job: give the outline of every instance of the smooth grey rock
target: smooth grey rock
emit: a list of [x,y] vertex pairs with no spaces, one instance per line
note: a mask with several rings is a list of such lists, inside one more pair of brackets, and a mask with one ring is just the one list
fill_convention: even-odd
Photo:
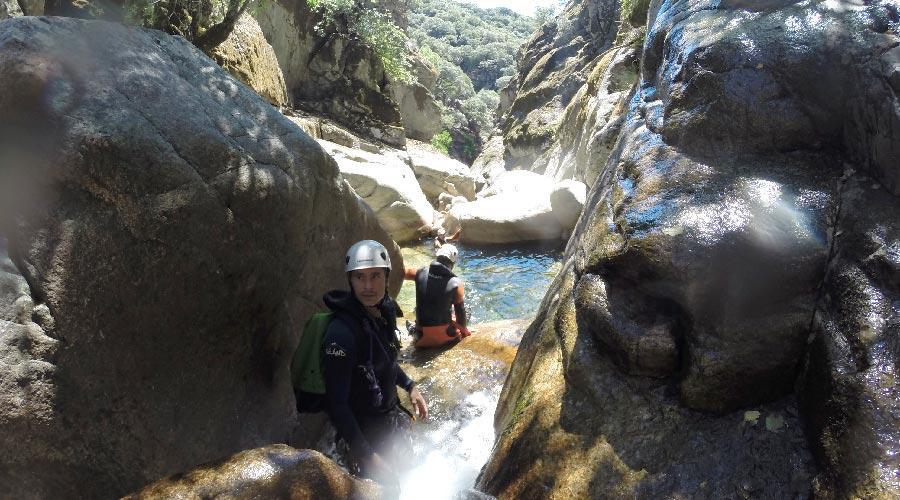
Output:
[[393,98],[397,102],[402,119],[405,133],[407,138],[426,142],[430,142],[435,135],[441,132],[443,126],[441,120],[441,111],[433,94],[435,89],[437,78],[437,71],[416,52],[409,58],[412,65],[412,72],[416,77],[416,81],[412,83],[398,82],[391,82],[390,88]]
[[412,241],[432,232],[434,226],[435,212],[422,190],[412,169],[407,162],[406,152],[386,148],[377,154],[344,147],[321,139],[320,144],[335,158],[343,175],[358,196],[371,207],[381,225],[395,241],[402,242]]
[[556,185],[550,195],[551,206],[554,214],[562,225],[564,232],[569,233],[575,225],[585,203],[587,191],[587,186],[582,182],[574,180],[565,180]]
[[442,193],[447,193],[453,196],[462,196],[469,200],[475,199],[476,176],[471,173],[468,166],[450,157],[443,155],[423,144],[410,141],[407,148],[412,168],[421,187],[427,198],[434,204]]
[[480,191],[474,201],[453,204],[443,225],[449,234],[453,234],[458,228],[462,227],[461,242],[477,244],[504,244],[528,241],[558,240],[564,236],[563,228],[553,211],[550,196],[553,186],[545,176],[527,171],[509,171],[497,177],[492,184]]

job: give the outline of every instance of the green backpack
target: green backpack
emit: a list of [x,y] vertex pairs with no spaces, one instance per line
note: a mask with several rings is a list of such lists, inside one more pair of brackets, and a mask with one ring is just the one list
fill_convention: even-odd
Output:
[[[311,413],[325,410],[326,404],[325,392],[326,392],[323,367],[323,343],[329,325],[334,318],[339,318],[343,316],[333,312],[314,313],[306,323],[298,346],[294,354],[291,365],[291,378],[296,400],[298,413]],[[358,344],[361,327],[351,318],[341,319],[353,330]]]

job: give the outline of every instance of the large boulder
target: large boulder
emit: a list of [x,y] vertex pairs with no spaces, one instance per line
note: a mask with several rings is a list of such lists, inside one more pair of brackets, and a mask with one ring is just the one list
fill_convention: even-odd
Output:
[[896,196],[898,129],[900,101],[892,83],[892,48],[900,44],[900,19],[891,1],[865,4],[694,0],[675,2],[652,1],[638,85],[608,160],[592,187],[584,211],[566,251],[564,269],[548,291],[536,321],[525,335],[498,406],[496,450],[483,471],[478,486],[488,493],[511,497],[543,487],[547,496],[600,497],[621,496],[756,497],[898,497],[898,383],[892,374],[898,358],[897,299],[900,204]]
[[552,209],[550,198],[554,185],[544,176],[527,171],[510,171],[498,176],[493,183],[480,192],[476,200],[463,203],[453,203],[444,224],[450,234],[462,227],[461,240],[471,244],[505,244],[529,241],[556,240],[564,238],[564,230]]
[[320,144],[335,158],[343,175],[360,198],[371,207],[382,226],[396,242],[406,242],[416,240],[432,232],[436,213],[420,187],[403,151],[384,148],[376,154],[320,140]]
[[276,444],[241,452],[220,461],[205,464],[185,473],[181,473],[159,480],[124,498],[130,500],[169,498],[221,498],[244,499],[275,498],[289,500],[303,500],[313,498],[336,498],[373,499],[382,498],[381,489],[376,483],[353,477],[337,464],[317,451],[306,449],[298,450],[284,444]]
[[273,48],[283,71],[288,92],[292,95],[295,106],[312,112],[323,113],[366,137],[379,140],[397,147],[405,146],[406,133],[429,141],[439,123],[439,114],[429,87],[428,68],[420,64],[414,68],[418,74],[426,73],[418,85],[392,81],[374,50],[362,44],[356,36],[350,35],[339,19],[325,27],[325,33],[316,28],[327,23],[320,14],[310,8],[306,0],[278,0],[261,4],[255,15],[267,39]]
[[462,196],[469,200],[474,200],[476,187],[480,180],[473,175],[465,164],[438,152],[428,145],[409,140],[407,149],[412,167],[420,185],[427,198],[435,205],[441,193],[447,193],[453,196]]
[[583,209],[586,200],[587,190],[587,186],[582,182],[570,179],[558,183],[553,189],[550,195],[550,200],[552,211],[557,218],[564,229],[569,232],[575,227],[577,220]]
[[279,107],[284,107],[290,104],[282,71],[271,45],[267,42],[257,21],[250,14],[244,14],[238,20],[228,38],[222,43],[213,49],[212,56],[217,63],[254,90],[273,105]]
[[[392,259],[402,266],[399,250],[341,177],[336,163],[310,137],[182,38],[110,23],[62,18],[23,17],[4,21],[0,36],[0,163],[0,233],[7,242],[0,263],[0,359],[0,498],[115,498],[164,476],[238,451],[288,439],[297,422],[287,366],[305,317],[318,308],[324,290],[346,286],[342,259],[348,245],[361,238],[378,239],[389,246]],[[391,291],[399,290],[400,274],[391,282]]]
[[441,118],[441,110],[433,94],[435,89],[437,78],[437,71],[418,54],[411,54],[410,60],[415,81],[411,82],[391,82],[391,90],[394,101],[398,104],[405,132],[407,138],[428,142],[443,129]]

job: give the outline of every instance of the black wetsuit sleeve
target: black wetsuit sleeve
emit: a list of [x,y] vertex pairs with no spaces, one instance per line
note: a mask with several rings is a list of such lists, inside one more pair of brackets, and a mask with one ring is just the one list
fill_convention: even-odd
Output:
[[455,311],[457,323],[463,327],[467,327],[467,319],[466,314],[467,314],[465,309],[464,302],[460,302],[453,305]]
[[398,366],[397,367],[396,385],[402,388],[407,391],[407,392],[411,390],[414,384],[413,380]]
[[358,363],[358,353],[353,331],[339,319],[331,320],[324,341],[324,369],[327,409],[329,416],[339,435],[346,440],[357,459],[365,459],[371,456],[373,452],[371,446],[363,435],[358,422],[351,409],[350,400],[351,382]]

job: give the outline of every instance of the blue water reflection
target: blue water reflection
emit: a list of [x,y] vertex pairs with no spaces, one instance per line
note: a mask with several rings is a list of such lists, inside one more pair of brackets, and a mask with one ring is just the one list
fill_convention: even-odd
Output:
[[[563,246],[555,241],[552,245],[542,244],[521,244],[514,247],[490,247],[476,248],[458,244],[460,258],[454,270],[463,280],[466,293],[466,303],[470,324],[506,319],[520,318],[534,315],[550,283],[560,269]],[[419,245],[402,249],[406,267],[418,267],[428,264],[433,257],[433,247],[430,241]],[[415,288],[413,282],[406,281],[397,299],[409,320],[413,320],[415,300]]]

